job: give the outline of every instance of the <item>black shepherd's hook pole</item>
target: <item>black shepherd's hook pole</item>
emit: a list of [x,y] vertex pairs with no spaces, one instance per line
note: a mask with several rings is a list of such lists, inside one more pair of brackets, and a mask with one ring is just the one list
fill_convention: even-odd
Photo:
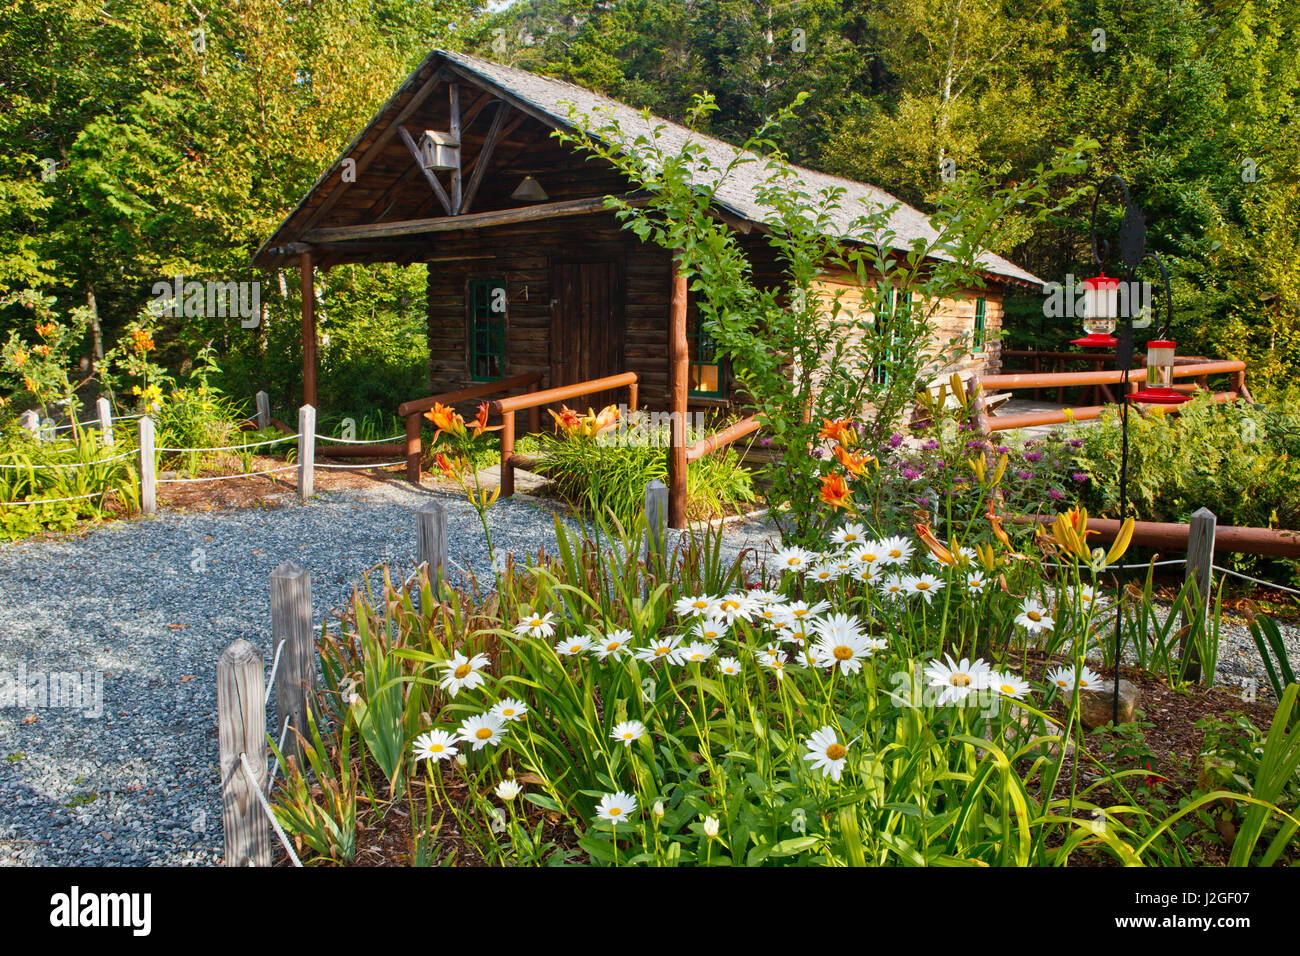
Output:
[[[1122,373],[1120,404],[1122,439],[1119,499],[1119,521],[1121,528],[1127,516],[1127,477],[1129,453],[1129,383],[1134,354],[1134,287],[1139,263],[1148,258],[1156,262],[1162,275],[1165,297],[1161,318],[1161,338],[1168,327],[1172,313],[1172,300],[1167,269],[1159,256],[1145,249],[1146,223],[1141,209],[1133,203],[1126,182],[1118,176],[1110,175],[1098,183],[1091,210],[1090,234],[1093,259],[1103,270],[1111,257],[1111,246],[1108,240],[1098,238],[1096,217],[1099,198],[1103,188],[1112,181],[1118,186],[1123,196],[1124,214],[1118,233],[1118,260],[1125,269],[1122,284],[1126,309],[1117,319],[1116,338],[1116,362]],[[1125,566],[1122,561],[1116,569],[1118,585],[1114,638],[1113,725],[1119,726],[1120,660],[1122,650],[1122,605],[1126,583]]]

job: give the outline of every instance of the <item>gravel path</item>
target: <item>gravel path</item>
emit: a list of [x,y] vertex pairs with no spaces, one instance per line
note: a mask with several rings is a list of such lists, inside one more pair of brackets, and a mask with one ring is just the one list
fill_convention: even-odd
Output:
[[[215,663],[222,649],[240,636],[262,648],[270,665],[269,573],[286,558],[311,571],[315,624],[346,601],[365,571],[384,561],[404,576],[415,562],[414,509],[434,497],[445,502],[451,564],[489,579],[492,575],[476,514],[457,496],[390,483],[322,495],[305,506],[176,513],[104,526],[82,537],[0,545],[0,810],[0,865],[211,865],[221,862],[221,833],[215,722]],[[495,544],[520,556],[554,546],[551,503],[521,495],[496,504],[488,514]],[[91,676],[82,706],[16,706],[2,698],[20,682],[48,688],[50,674],[78,674]],[[1228,627],[1220,660],[1221,682],[1265,681],[1254,644],[1245,629]],[[724,548],[730,557],[752,547],[760,556],[770,550],[774,530],[759,517],[728,522]],[[1300,661],[1300,627],[1283,627],[1293,661]]]
[[[80,538],[21,542],[0,547],[0,694],[13,693],[17,679],[49,688],[49,675],[85,673],[85,707],[0,706],[0,864],[135,865],[215,864],[222,858],[215,719],[215,664],[222,649],[240,636],[263,648],[270,665],[269,573],[286,558],[311,571],[315,622],[345,602],[365,571],[383,560],[404,575],[414,566],[415,509],[434,496],[444,500],[448,517],[449,560],[492,577],[477,517],[467,503],[452,496],[395,483],[320,496],[308,506],[174,513],[104,526]],[[523,555],[555,542],[550,507],[521,496],[497,504],[489,514],[496,545]],[[102,675],[102,715],[93,717],[95,689],[93,675]]]

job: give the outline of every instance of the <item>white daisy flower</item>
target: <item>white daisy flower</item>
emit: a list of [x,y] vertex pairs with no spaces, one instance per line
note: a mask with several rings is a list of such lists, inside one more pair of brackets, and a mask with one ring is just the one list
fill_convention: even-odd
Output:
[[830,606],[827,601],[818,601],[811,605],[803,601],[796,601],[786,605],[786,611],[791,618],[798,621],[807,621],[818,618],[829,610]]
[[466,718],[462,723],[459,729],[458,734],[460,740],[472,744],[472,750],[477,751],[488,745],[494,746],[500,743],[504,727],[504,722],[490,712]]
[[842,674],[846,675],[858,672],[862,666],[862,660],[869,655],[868,638],[860,633],[846,633],[834,639],[823,638],[812,647],[811,654],[814,661],[818,666],[834,669],[838,665]]
[[515,633],[538,638],[548,638],[554,633],[555,629],[553,622],[553,613],[538,614],[527,608],[523,608],[520,621],[514,628]]
[[628,748],[635,741],[646,734],[646,727],[638,720],[629,720],[618,723],[614,726],[610,735],[612,739],[622,743]]
[[788,620],[785,614],[785,608],[782,604],[767,603],[756,606],[752,618],[754,622],[772,626],[779,620]]
[[882,565],[875,563],[855,566],[850,572],[854,580],[871,586],[880,580]]
[[710,659],[715,654],[715,649],[712,644],[704,642],[693,642],[681,648],[681,657],[685,662],[702,663]]
[[704,641],[712,643],[722,639],[728,631],[729,625],[725,619],[717,617],[705,617],[693,624],[688,633],[699,638]]
[[810,735],[806,742],[809,751],[803,758],[811,763],[813,770],[822,770],[823,776],[830,776],[835,782],[839,782],[846,761],[847,745],[839,743],[834,727],[826,725]]
[[914,545],[908,538],[900,536],[894,536],[881,540],[880,545],[883,555],[880,559],[882,563],[897,565],[905,564],[910,560],[914,552]]
[[470,658],[458,652],[441,665],[446,672],[438,685],[453,697],[462,689],[472,690],[485,684],[485,679],[480,670],[489,663],[487,656],[479,653]]
[[908,591],[904,578],[897,576],[882,580],[877,587],[882,597],[894,602],[902,601],[907,597]]
[[811,582],[824,584],[828,584],[839,578],[843,573],[832,564],[823,562],[809,568],[805,573],[805,579]]
[[772,559],[772,566],[782,571],[799,573],[804,571],[813,563],[814,557],[805,549],[798,547],[788,547],[777,552]]
[[577,656],[593,648],[591,637],[584,635],[575,635],[559,641],[553,647],[558,656]]
[[413,743],[415,760],[429,759],[438,762],[451,759],[457,755],[456,737],[444,730],[435,729],[418,736]]
[[706,816],[703,822],[703,830],[707,838],[712,839],[717,838],[720,827],[720,822],[717,817]]
[[[1073,692],[1076,682],[1076,669],[1072,666],[1063,666],[1053,669],[1047,676],[1048,682],[1063,691]],[[1102,681],[1100,675],[1085,665],[1082,670],[1077,676],[1077,682],[1080,690],[1095,689]]]
[[637,802],[635,796],[622,791],[606,794],[602,796],[597,806],[597,816],[615,826],[635,812],[637,808]]
[[657,638],[635,652],[635,656],[640,660],[649,663],[661,662],[680,665],[682,661],[680,647],[681,637],[669,635]]
[[831,543],[841,548],[851,548],[859,546],[868,540],[868,536],[863,526],[858,523],[849,523],[831,532],[829,539]]
[[938,590],[942,589],[944,585],[943,581],[931,574],[925,573],[919,575],[910,575],[903,578],[904,585],[909,594],[919,595],[924,599],[925,603],[929,604]]
[[491,709],[490,713],[500,720],[503,724],[522,719],[528,711],[527,705],[523,702],[513,698],[505,698],[499,702]]
[[741,672],[741,667],[740,663],[737,659],[730,657],[725,657],[718,660],[717,665],[718,673],[725,676],[738,676]]
[[593,640],[592,649],[600,661],[605,660],[612,657],[616,659],[628,653],[633,636],[629,630],[619,629]]
[[930,686],[943,688],[938,701],[939,705],[961,702],[971,693],[988,687],[991,674],[990,668],[984,661],[977,659],[973,662],[965,658],[956,664],[951,657],[945,654],[945,662],[936,661],[925,667],[925,675],[930,678]]
[[1000,695],[1016,699],[1023,699],[1030,689],[1028,683],[1009,671],[994,671],[990,673],[989,686]]
[[1015,622],[1023,627],[1030,633],[1037,633],[1053,628],[1055,621],[1048,615],[1045,607],[1037,601],[1031,598],[1026,598],[1022,604],[1019,615],[1015,618]]
[[771,604],[779,604],[784,601],[784,597],[780,592],[768,589],[755,589],[748,592],[748,596],[751,602],[759,606]]
[[881,561],[883,553],[879,542],[871,541],[853,549],[849,554],[849,558],[853,566],[859,568],[865,565],[875,565]]
[[788,663],[786,652],[778,646],[770,645],[759,652],[759,661],[762,666],[774,671],[779,681],[784,679],[784,670]]
[[522,785],[513,779],[507,779],[499,782],[494,790],[497,797],[502,800],[508,802],[512,801],[517,798],[522,791]]
[[982,573],[975,571],[968,573],[965,577],[965,584],[968,590],[977,593],[983,593],[989,583]]
[[717,613],[730,623],[734,623],[738,620],[750,621],[755,606],[748,595],[737,592],[721,598],[717,607]]
[[706,595],[684,596],[675,603],[675,610],[679,617],[687,617],[693,615],[710,615],[716,613],[718,601],[717,597]]

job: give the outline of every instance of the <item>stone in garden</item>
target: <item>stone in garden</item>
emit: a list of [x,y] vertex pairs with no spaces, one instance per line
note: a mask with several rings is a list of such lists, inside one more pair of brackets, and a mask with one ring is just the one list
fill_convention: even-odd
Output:
[[[1114,681],[1103,681],[1094,689],[1080,690],[1080,716],[1085,729],[1090,730],[1112,721],[1114,714]],[[1139,688],[1130,681],[1121,679],[1119,689],[1119,723],[1132,722],[1140,696]]]

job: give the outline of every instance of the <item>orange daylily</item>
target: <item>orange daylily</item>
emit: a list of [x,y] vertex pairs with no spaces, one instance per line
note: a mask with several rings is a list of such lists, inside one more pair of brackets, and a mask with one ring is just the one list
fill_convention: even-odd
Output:
[[26,352],[21,349],[18,349],[13,353],[12,360],[15,367],[21,367],[26,363],[27,357]]
[[849,452],[841,445],[836,445],[833,449],[835,455],[840,464],[853,475],[858,476],[863,474],[867,465],[877,460],[872,456],[859,455]]
[[617,406],[608,405],[598,413],[589,408],[586,416],[581,416],[574,410],[562,405],[560,413],[548,410],[555,421],[557,431],[564,430],[567,434],[586,438],[590,438],[619,421],[620,413]]
[[997,514],[995,505],[996,499],[990,498],[988,508],[986,513],[995,536],[1003,546],[1007,548],[1012,554],[1016,554],[1009,537],[1003,527],[1001,517]]
[[38,334],[43,338],[48,338],[56,332],[57,326],[51,322],[38,324],[35,328]]
[[436,402],[432,409],[424,413],[424,417],[434,423],[436,427],[435,440],[442,432],[446,431],[458,437],[463,437],[466,431],[463,418],[450,407]]
[[852,493],[841,474],[831,474],[821,478],[821,487],[820,500],[834,508],[840,508],[851,509],[851,500]]
[[146,352],[154,349],[154,343],[151,334],[141,329],[136,329],[131,332],[136,351]]
[[956,564],[956,559],[951,551],[939,542],[928,525],[924,523],[916,523],[914,527],[918,536],[940,563],[950,566]]
[[848,419],[835,420],[823,419],[823,425],[818,434],[819,438],[832,440],[845,447],[852,445],[856,440],[856,436]]
[[456,479],[456,474],[454,470],[443,453],[438,453],[435,460],[438,466],[445,476],[450,479]]
[[43,344],[41,345],[33,346],[32,351],[37,354],[41,355],[43,357],[49,357],[51,353],[51,347]]

